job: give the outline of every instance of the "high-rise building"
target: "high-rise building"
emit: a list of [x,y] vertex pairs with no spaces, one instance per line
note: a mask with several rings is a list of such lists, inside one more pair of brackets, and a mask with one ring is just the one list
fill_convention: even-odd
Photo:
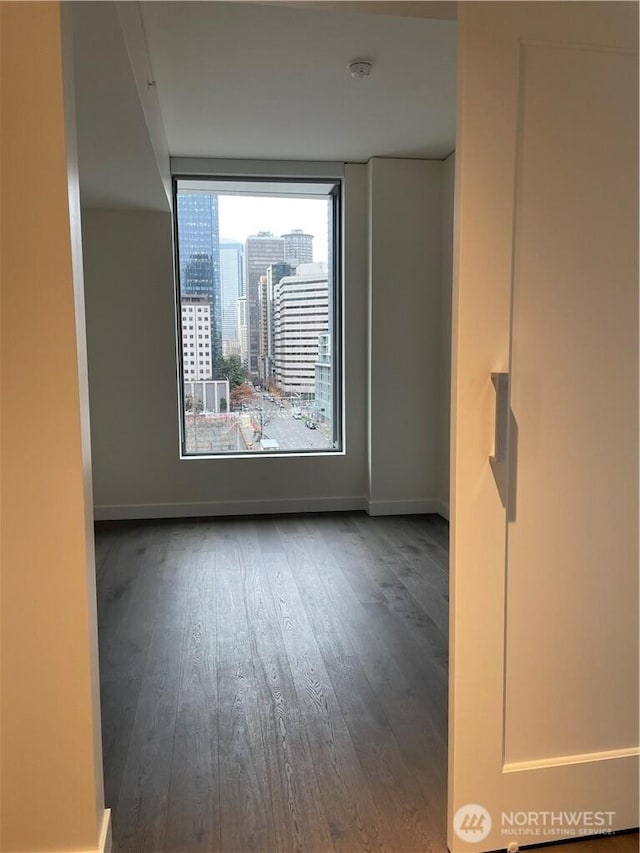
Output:
[[240,355],[243,366],[247,368],[248,362],[248,341],[247,318],[247,301],[245,296],[238,299],[238,338],[240,346]]
[[332,422],[333,401],[331,337],[328,332],[319,334],[318,341],[318,353],[315,365],[315,397],[314,404],[319,422]]
[[268,266],[284,260],[284,238],[276,237],[270,232],[264,231],[248,237],[245,243],[245,273],[247,308],[247,326],[248,348],[247,365],[250,374],[257,375],[259,371],[259,346],[260,324],[258,288],[260,276],[265,275]]
[[244,295],[244,274],[243,270],[244,254],[244,248],[242,243],[221,239],[219,250],[220,254],[221,308],[221,336],[224,348],[224,341],[233,341],[238,339],[238,298]]
[[268,291],[268,280],[266,275],[262,275],[259,280],[258,287],[259,321],[259,346],[258,371],[261,382],[268,387],[271,383],[271,368],[269,332],[270,328],[271,302]]
[[206,300],[210,306],[211,321],[210,326],[210,342],[213,371],[222,354],[222,341],[221,328],[222,312],[220,280],[219,231],[218,212],[218,195],[213,193],[190,191],[179,191],[177,197],[178,235],[178,247],[180,263],[180,298],[192,297]]
[[226,359],[235,356],[241,358],[241,344],[239,339],[232,340],[223,340],[222,344],[223,350],[223,357]]
[[295,267],[285,262],[279,262],[268,267],[265,278],[261,277],[259,288],[260,327],[260,345],[259,364],[260,378],[267,387],[275,383],[274,366],[274,324],[273,319],[274,293],[275,287],[283,277],[295,274]]
[[294,229],[289,233],[282,235],[284,242],[284,255],[285,261],[293,265],[305,264],[313,262],[313,235],[307,234],[301,229]]
[[298,266],[296,274],[283,277],[274,287],[273,311],[274,349],[274,371],[276,384],[285,392],[305,395],[309,399],[315,394],[315,378],[319,336],[329,331],[329,307],[328,268],[326,263],[313,263]]
[[198,380],[208,380],[212,378],[211,319],[211,306],[206,297],[202,296],[183,296],[181,300],[182,361],[183,365],[183,382]]

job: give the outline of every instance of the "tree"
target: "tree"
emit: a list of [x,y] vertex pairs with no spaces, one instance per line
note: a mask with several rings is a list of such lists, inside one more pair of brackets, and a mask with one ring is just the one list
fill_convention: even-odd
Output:
[[232,389],[242,385],[246,382],[247,375],[247,371],[242,365],[240,357],[236,355],[233,355],[228,358],[221,358],[219,364],[218,371],[221,377],[229,381],[230,388]]
[[230,399],[232,409],[237,410],[241,408],[243,403],[248,404],[255,399],[255,394],[252,388],[245,383],[231,387]]
[[222,413],[226,413],[227,411],[227,401],[225,398],[221,398],[219,406],[221,414]]
[[203,401],[198,398],[194,398],[193,394],[186,394],[184,400],[184,408],[186,413],[192,413],[199,414],[203,411],[204,407]]

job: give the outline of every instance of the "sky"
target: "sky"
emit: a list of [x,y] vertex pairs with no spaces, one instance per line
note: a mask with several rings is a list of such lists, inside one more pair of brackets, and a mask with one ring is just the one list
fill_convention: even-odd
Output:
[[219,234],[221,239],[232,239],[243,243],[247,236],[256,234],[260,231],[271,231],[276,236],[280,236],[296,228],[301,228],[307,233],[314,235],[313,247],[314,261],[327,261],[328,223],[328,201],[324,199],[293,198],[235,195],[237,196],[219,194],[218,201],[219,223]]

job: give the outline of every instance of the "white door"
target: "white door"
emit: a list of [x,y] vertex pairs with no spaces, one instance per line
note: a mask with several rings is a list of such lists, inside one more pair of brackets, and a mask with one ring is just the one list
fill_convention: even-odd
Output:
[[459,114],[457,155],[453,373],[451,671],[450,702],[449,847],[455,853],[504,849],[638,825],[638,118],[637,3],[490,3],[459,3]]

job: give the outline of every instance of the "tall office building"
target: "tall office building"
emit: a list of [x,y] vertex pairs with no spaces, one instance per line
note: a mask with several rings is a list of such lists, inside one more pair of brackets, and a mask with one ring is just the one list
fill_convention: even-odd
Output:
[[214,371],[222,355],[222,336],[221,332],[222,308],[220,281],[219,231],[218,212],[218,196],[213,193],[190,191],[179,191],[177,197],[178,235],[178,245],[180,264],[180,298],[197,298],[206,300],[210,306],[211,319],[210,328],[211,357]]
[[318,418],[320,422],[328,422],[332,421],[333,399],[331,337],[328,332],[319,334],[318,343],[318,354],[315,366],[315,398],[314,403]]
[[243,366],[247,368],[248,362],[248,345],[247,322],[247,301],[245,296],[238,299],[238,335],[240,356]]
[[274,287],[273,310],[274,352],[274,371],[276,384],[285,392],[300,394],[310,399],[315,393],[316,365],[319,353],[319,336],[329,331],[329,301],[328,270],[326,262],[299,265],[295,275],[283,277]]
[[284,238],[276,237],[270,232],[263,231],[248,237],[245,243],[245,273],[247,308],[247,328],[248,346],[247,365],[250,374],[255,375],[259,373],[260,311],[259,306],[259,284],[260,276],[265,275],[268,266],[284,260]]
[[243,269],[244,255],[244,248],[242,243],[220,239],[220,270],[222,310],[221,331],[223,354],[234,349],[233,343],[239,341],[238,334],[238,299],[244,295],[244,273]]
[[259,319],[259,344],[258,371],[261,383],[267,387],[271,384],[269,334],[271,307],[271,302],[268,291],[268,280],[266,274],[259,278],[258,289]]
[[262,381],[267,387],[275,383],[274,366],[274,331],[273,316],[275,287],[283,277],[295,274],[295,267],[285,262],[280,262],[268,266],[265,276],[260,278],[259,289],[260,338],[259,345],[259,374]]
[[313,262],[313,235],[307,234],[301,229],[293,229],[290,233],[282,235],[284,242],[284,255],[285,261],[293,265],[305,264]]
[[211,307],[206,297],[196,296],[182,296],[181,301],[182,358],[184,382],[196,380],[210,380],[212,376],[211,327]]
[[223,350],[223,357],[227,359],[233,356],[241,358],[241,344],[239,338],[231,340],[223,340],[222,344]]

